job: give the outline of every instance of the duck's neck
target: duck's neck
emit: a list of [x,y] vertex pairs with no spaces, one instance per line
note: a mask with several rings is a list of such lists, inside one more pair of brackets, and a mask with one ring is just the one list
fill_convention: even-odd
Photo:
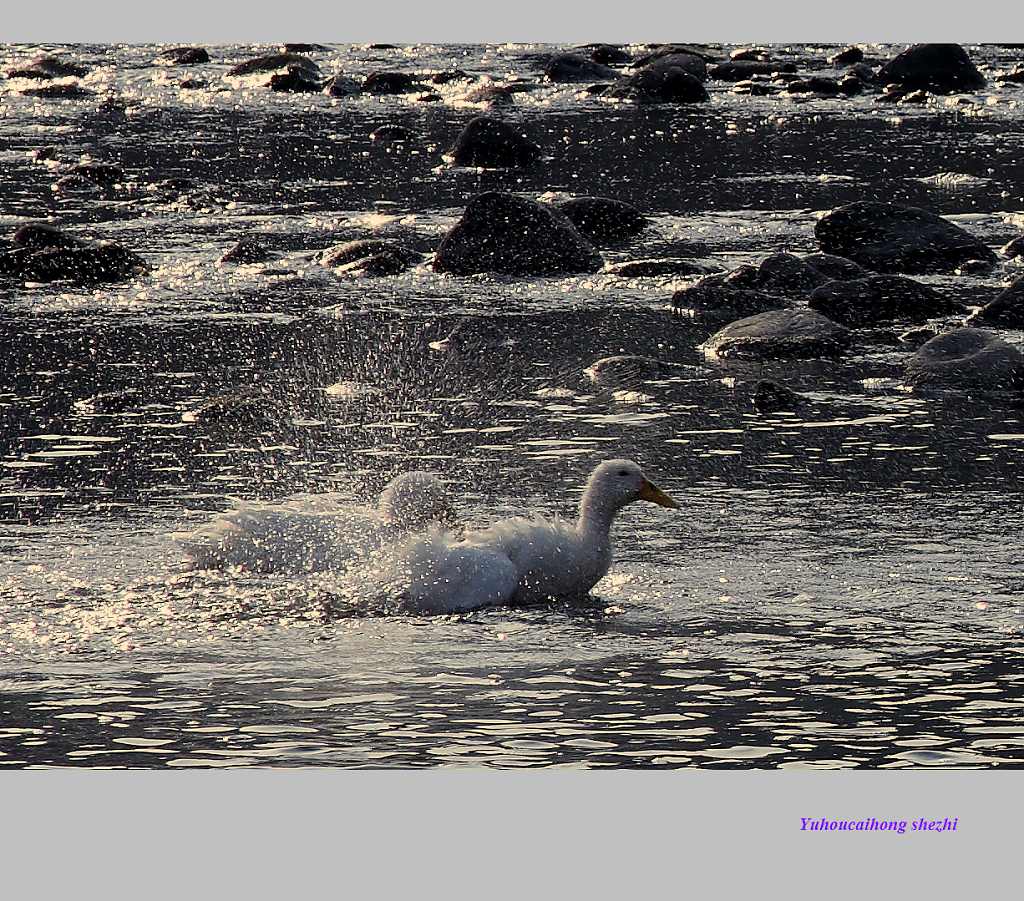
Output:
[[599,496],[595,497],[588,492],[584,496],[580,503],[579,514],[576,527],[579,534],[604,543],[610,541],[610,529],[616,515],[620,508],[607,502],[605,498]]

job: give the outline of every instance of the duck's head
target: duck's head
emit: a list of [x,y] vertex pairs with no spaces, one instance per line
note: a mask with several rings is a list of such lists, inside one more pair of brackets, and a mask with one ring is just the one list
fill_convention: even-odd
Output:
[[679,504],[646,477],[638,464],[629,460],[617,459],[603,462],[594,469],[588,481],[583,502],[585,506],[613,511],[639,500],[651,502],[667,508],[679,508]]
[[445,486],[435,474],[419,471],[412,471],[396,476],[381,493],[378,506],[382,518],[411,531],[422,529],[435,522],[450,528],[457,526],[458,519]]

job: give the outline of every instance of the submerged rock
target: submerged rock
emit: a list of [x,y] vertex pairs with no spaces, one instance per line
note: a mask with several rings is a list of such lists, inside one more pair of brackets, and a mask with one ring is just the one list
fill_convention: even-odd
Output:
[[905,381],[914,388],[956,388],[964,390],[995,391],[1019,389],[1024,382],[1024,357],[1016,348],[989,332],[973,328],[960,328],[937,336],[926,342],[906,364]]
[[713,80],[734,81],[745,81],[756,75],[770,75],[776,73],[794,73],[798,70],[795,64],[775,61],[738,60],[721,63],[711,67],[708,73],[708,77]]
[[626,278],[670,276],[712,275],[716,267],[711,265],[684,258],[654,258],[624,261],[610,264],[604,270],[605,274]]
[[336,269],[340,274],[353,275],[378,276],[398,274],[421,261],[422,256],[394,239],[360,239],[342,243],[326,250],[319,256],[319,262],[326,267]]
[[549,81],[560,83],[570,83],[606,81],[613,81],[619,77],[619,73],[611,68],[579,54],[571,53],[562,53],[552,56],[545,68],[545,75]]
[[26,96],[31,96],[46,99],[88,99],[96,96],[96,93],[77,84],[63,83],[34,88],[28,88],[20,92]]
[[583,371],[583,376],[592,383],[603,387],[619,385],[628,385],[649,380],[670,377],[682,374],[701,375],[701,371],[696,367],[641,355],[624,354],[605,357],[597,360]]
[[249,264],[265,262],[272,256],[265,246],[255,238],[245,238],[240,241],[222,255],[219,261],[223,263],[234,263]]
[[370,140],[377,144],[407,143],[413,139],[413,134],[409,129],[399,125],[382,125],[370,133]]
[[488,192],[471,200],[461,219],[443,239],[435,258],[434,267],[437,271],[463,275],[484,272],[491,272],[515,275],[548,275],[597,271],[604,265],[601,256],[564,214],[551,206],[506,193]]
[[418,76],[410,73],[395,71],[378,71],[369,74],[362,83],[362,90],[367,93],[381,95],[419,93],[425,89]]
[[472,89],[459,99],[467,103],[489,104],[493,106],[511,106],[514,102],[514,92],[506,86],[491,84],[484,84]]
[[338,98],[342,98],[360,94],[362,90],[361,83],[352,78],[342,75],[335,75],[326,82],[323,87],[324,93],[332,97]]
[[471,120],[465,127],[449,152],[454,165],[493,168],[511,168],[531,165],[541,156],[540,147],[527,138],[507,122],[493,117],[480,116]]
[[1016,329],[1024,329],[1024,276],[1014,282],[989,303],[980,309],[966,321],[969,326],[985,325]]
[[590,51],[590,58],[596,62],[606,65],[623,64],[629,63],[632,58],[630,53],[618,45],[605,44],[597,43],[599,44],[586,45],[580,49]]
[[834,79],[824,77],[815,76],[807,78],[789,81],[785,89],[787,93],[796,94],[813,93],[825,96],[835,96],[841,92],[839,82]]
[[709,101],[709,96],[701,78],[692,73],[691,57],[675,54],[660,58],[640,69],[630,76],[615,83],[604,92],[603,96],[634,100],[641,103],[697,103]]
[[41,54],[20,67],[9,69],[7,73],[7,78],[24,78],[38,80],[47,80],[55,78],[71,77],[80,78],[85,76],[89,71],[87,67],[61,57],[47,54]]
[[301,69],[312,77],[319,78],[321,73],[317,64],[312,60],[302,55],[286,52],[261,56],[235,65],[227,71],[227,76],[243,76],[258,73],[271,72],[282,69]]
[[0,251],[0,274],[32,282],[47,282],[66,280],[81,284],[87,284],[124,281],[149,269],[141,257],[113,242],[87,242],[47,225],[29,224],[16,231],[9,249]]
[[786,307],[788,303],[787,299],[760,291],[731,284],[721,275],[711,275],[691,286],[675,292],[671,300],[672,307],[678,313],[707,322],[718,323],[731,322],[757,314]]
[[766,414],[797,409],[804,404],[804,399],[795,392],[770,380],[758,380],[753,388],[750,397],[750,403],[754,410],[760,413]]
[[707,356],[724,360],[757,361],[791,359],[806,359],[837,356],[847,348],[850,342],[850,332],[844,327],[813,311],[787,309],[765,312],[731,323],[711,337],[701,348]]
[[168,64],[179,65],[191,65],[202,64],[210,62],[210,57],[208,51],[201,47],[189,47],[183,46],[170,48],[160,51],[157,56],[158,61]]
[[964,49],[959,44],[919,44],[908,48],[882,67],[877,76],[880,83],[887,84],[893,83],[908,91],[923,90],[942,94],[977,90],[985,86],[985,79],[977,69]]
[[319,93],[324,86],[320,79],[305,69],[296,67],[289,67],[286,72],[274,74],[267,85],[272,91],[281,92],[310,93]]
[[929,286],[901,276],[875,275],[864,278],[845,281],[831,281],[815,289],[809,296],[809,307],[848,327],[864,327],[897,320],[919,322],[955,312],[958,308],[956,304]]
[[878,272],[902,272],[914,274],[933,272],[951,272],[966,261],[975,259],[993,262],[997,257],[986,245],[963,229],[929,211],[917,208],[887,203],[861,201],[839,207],[820,219],[815,227],[815,234],[822,251],[848,258]]
[[609,198],[584,196],[575,198],[556,204],[557,208],[566,215],[584,237],[597,247],[602,247],[609,243],[616,243],[638,234],[646,228],[648,221],[640,211],[630,204]]
[[1024,256],[1024,236],[1013,239],[1001,248],[1001,253],[1009,259],[1018,258]]
[[864,52],[859,46],[851,45],[833,55],[827,60],[833,65],[838,66],[855,64],[863,61],[864,57]]

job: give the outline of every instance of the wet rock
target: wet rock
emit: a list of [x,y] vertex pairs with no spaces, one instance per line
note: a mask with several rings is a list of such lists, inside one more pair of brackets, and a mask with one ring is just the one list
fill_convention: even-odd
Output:
[[325,93],[332,97],[341,98],[356,95],[361,93],[362,87],[361,83],[354,79],[343,75],[335,75],[326,82],[323,89]]
[[80,78],[85,76],[89,72],[88,68],[78,63],[53,55],[43,54],[34,58],[22,66],[8,70],[7,74],[8,78],[25,78],[37,80],[47,80],[55,78],[71,77]]
[[540,148],[510,124],[494,117],[478,116],[468,123],[449,152],[455,166],[473,166],[489,168],[512,168],[530,165],[540,157]]
[[545,76],[549,81],[559,83],[580,83],[602,81],[612,81],[618,78],[619,74],[616,70],[575,53],[564,53],[553,55],[545,68]]
[[59,151],[57,147],[51,145],[37,149],[33,152],[32,157],[34,161],[39,162],[53,161],[58,159],[59,155]]
[[596,62],[605,65],[622,65],[630,62],[632,58],[630,53],[622,47],[618,45],[604,44],[587,45],[579,49],[589,51],[590,58]]
[[731,323],[711,337],[701,348],[708,356],[726,360],[746,360],[755,361],[822,358],[839,355],[850,344],[850,333],[846,328],[813,311],[787,309],[765,312]]
[[207,81],[202,79],[189,78],[181,81],[178,85],[179,89],[184,90],[198,90],[206,88],[209,84]]
[[470,74],[460,69],[452,69],[431,74],[428,79],[432,84],[439,85],[443,85],[458,81],[472,80],[474,78]]
[[909,47],[881,68],[877,77],[882,84],[893,83],[908,91],[923,90],[941,94],[974,91],[984,87],[985,80],[963,48],[957,44],[920,44]]
[[417,93],[425,89],[418,76],[410,73],[395,71],[378,71],[369,74],[365,79],[362,86],[364,92],[377,95],[393,95]]
[[312,43],[284,43],[283,50],[288,53],[298,53],[329,52],[331,48],[322,44]]
[[325,267],[371,275],[385,275],[396,274],[421,261],[421,255],[409,249],[398,241],[390,239],[360,239],[342,243],[327,249],[319,257],[319,262]]
[[671,300],[673,310],[679,314],[710,323],[721,323],[730,322],[772,310],[776,310],[789,306],[786,298],[766,293],[737,283],[734,273],[710,275],[693,285],[675,292]]
[[286,72],[274,74],[267,85],[274,92],[313,93],[319,93],[323,88],[323,84],[318,77],[313,75],[305,69],[296,67],[289,67]]
[[769,75],[780,72],[787,73],[796,73],[797,69],[796,64],[773,61],[738,60],[721,63],[711,67],[708,71],[708,77],[713,80],[730,81],[743,81],[751,79],[754,75]]
[[804,399],[797,393],[783,386],[769,380],[759,380],[753,387],[750,397],[750,402],[753,409],[758,412],[764,414],[793,410],[803,405]]
[[95,92],[75,84],[62,83],[35,88],[28,88],[20,92],[24,95],[36,97],[43,99],[88,99],[96,96]]
[[828,62],[835,66],[849,65],[862,62],[864,58],[864,53],[862,49],[854,45],[850,45],[829,58]]
[[839,80],[838,84],[839,92],[847,96],[854,96],[862,93],[865,89],[865,84],[861,79],[853,75],[849,74]]
[[38,224],[28,224],[15,233],[10,250],[0,251],[0,274],[31,282],[48,282],[63,280],[84,284],[124,281],[147,270],[147,264],[134,253],[112,242],[95,243],[82,240],[49,226]]
[[1000,82],[1009,83],[1024,84],[1024,68],[1018,68],[1009,72],[1000,73],[994,76],[994,80]]
[[851,260],[844,257],[825,253],[814,253],[803,256],[803,262],[811,266],[821,274],[827,280],[849,280],[865,277],[870,274],[870,270]]
[[369,136],[374,143],[384,144],[403,143],[410,142],[413,138],[413,133],[408,129],[399,125],[384,125],[371,132]]
[[515,275],[549,275],[597,271],[604,265],[601,256],[564,214],[549,205],[505,193],[489,192],[470,200],[462,218],[443,239],[435,258],[434,267],[437,271],[463,275],[481,272],[491,272]]
[[105,186],[111,186],[123,180],[124,176],[123,170],[118,165],[93,162],[85,162],[72,167],[67,174],[83,177],[98,185]]
[[1008,258],[1012,259],[1024,256],[1024,236],[1020,236],[1012,240],[1001,248],[1001,253]]
[[676,55],[669,55],[656,60],[625,79],[621,79],[604,92],[604,96],[633,100],[642,103],[697,103],[709,101],[709,96],[701,79],[688,70],[687,61],[693,58]]
[[187,47],[183,46],[166,49],[157,54],[158,61],[175,65],[191,65],[202,64],[210,62],[210,57],[208,51],[201,47]]
[[633,68],[644,68],[661,61],[668,57],[674,57],[674,65],[683,69],[703,81],[707,80],[707,61],[712,60],[720,60],[722,56],[709,53],[707,49],[685,44],[663,44],[637,58],[633,63]]
[[730,60],[735,61],[760,61],[765,62],[770,61],[771,55],[768,50],[761,48],[738,48],[731,51],[729,55]]
[[934,328],[926,327],[920,327],[905,331],[898,335],[897,339],[898,343],[904,346],[916,349],[920,347],[925,343],[935,337],[938,333]]
[[864,278],[845,281],[831,281],[815,289],[810,295],[808,302],[810,308],[827,316],[834,321],[849,327],[864,327],[897,320],[920,322],[955,312],[959,308],[956,304],[929,286],[901,276],[875,275]]
[[299,69],[303,70],[312,77],[319,78],[321,73],[319,68],[313,60],[299,54],[286,52],[266,55],[237,64],[228,70],[227,76],[244,76],[257,73],[272,72],[283,69]]
[[1013,390],[1024,384],[1024,357],[1016,348],[989,332],[974,328],[960,328],[937,336],[926,342],[906,364],[905,381],[914,388],[955,388],[963,390],[990,391]]
[[584,378],[596,385],[604,387],[635,384],[644,381],[675,376],[682,374],[695,375],[704,372],[696,367],[641,355],[632,355],[624,354],[605,357],[597,360],[583,371]]
[[626,278],[645,277],[707,275],[715,271],[707,264],[683,258],[659,258],[653,259],[629,260],[608,265],[604,270],[605,274]]
[[472,89],[459,99],[469,103],[485,103],[495,106],[508,106],[514,104],[514,92],[505,86],[490,84],[485,84]]
[[862,81],[865,85],[874,84],[876,81],[876,75],[874,71],[869,65],[863,63],[859,63],[850,67],[847,74],[855,77]]
[[964,230],[933,213],[922,209],[885,203],[861,201],[839,207],[818,221],[814,230],[819,245],[824,252],[846,257],[878,272],[902,272],[916,274],[931,272],[950,272],[966,260],[977,259],[995,261],[995,255],[987,246]]
[[747,280],[746,286],[766,293],[794,299],[803,298],[814,288],[828,280],[828,277],[806,258],[801,258],[789,253],[777,253],[767,256],[758,266],[755,274],[739,273],[732,280],[741,284]]
[[638,234],[647,227],[648,222],[645,216],[632,205],[621,201],[600,197],[578,197],[556,204],[557,208],[573,223],[581,234],[597,248],[622,241]]
[[994,299],[967,319],[967,326],[991,326],[1016,329],[1024,329],[1024,278],[1019,278],[1003,291]]
[[785,89],[787,93],[799,94],[812,93],[828,96],[834,96],[840,93],[839,83],[834,79],[814,76],[804,79],[799,79],[788,82]]
[[259,240],[251,238],[245,238],[237,243],[220,257],[220,263],[227,263],[250,264],[264,262],[271,258],[270,252]]
[[66,196],[100,193],[100,186],[83,176],[77,175],[65,175],[57,180],[51,187],[55,194]]
[[747,96],[767,96],[779,93],[782,89],[775,85],[765,83],[751,80],[736,82],[731,90],[732,93]]

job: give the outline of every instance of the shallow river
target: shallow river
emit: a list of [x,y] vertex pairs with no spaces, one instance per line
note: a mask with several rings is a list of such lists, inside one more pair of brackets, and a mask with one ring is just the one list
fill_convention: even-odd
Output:
[[[896,200],[938,210],[997,248],[1024,228],[1024,86],[1004,85],[919,106],[878,104],[873,96],[844,100],[738,96],[711,81],[711,102],[689,110],[618,105],[539,78],[547,46],[340,48],[313,54],[324,73],[453,69],[540,84],[509,110],[549,158],[524,171],[456,170],[441,157],[477,107],[458,101],[466,82],[440,87],[441,100],[270,93],[262,79],[225,79],[228,66],[270,48],[211,47],[212,63],[188,69],[150,65],[155,47],[76,47],[67,51],[90,66],[90,100],[35,100],[0,80],[0,238],[25,220],[51,217],[82,234],[116,240],[147,258],[153,270],[129,283],[95,289],[0,283],[0,766],[313,766],[812,767],[1019,766],[1024,764],[1024,571],[1021,558],[1024,407],[1011,399],[912,395],[898,384],[906,347],[874,345],[836,362],[594,386],[582,374],[593,360],[625,351],[696,365],[707,327],[671,314],[669,298],[687,280],[594,275],[540,279],[442,276],[422,265],[403,275],[347,281],[309,259],[311,252],[349,238],[396,234],[429,252],[472,196],[484,190],[619,197],[653,218],[642,235],[603,254],[607,260],[686,255],[730,268],[776,251],[813,252],[815,215],[856,199]],[[238,499],[276,501],[299,494],[368,499],[397,471],[423,467],[444,475],[472,525],[525,509],[571,514],[589,468],[605,457],[632,457],[683,505],[681,512],[631,505],[616,524],[617,563],[587,603],[431,617],[397,614],[357,573],[298,576],[187,571],[172,534],[197,527]],[[32,159],[46,145],[71,162],[85,154],[124,168],[124,182],[85,196],[53,191],[58,168]],[[988,273],[921,279],[979,306],[1022,269],[1007,261]],[[767,375],[809,397],[795,413],[759,414],[750,407],[746,382]],[[276,251],[272,262],[232,267],[217,260],[236,240],[254,235]],[[448,357],[428,347],[462,319],[481,353]],[[827,47],[774,48],[808,71],[831,75]],[[203,415],[208,399],[244,391],[256,398],[244,416]],[[974,46],[971,56],[990,72],[1011,69],[1024,51]],[[410,144],[380,146],[369,133],[396,122],[416,135]],[[37,50],[0,47],[4,70]],[[183,77],[206,79],[206,88],[179,89]]]

